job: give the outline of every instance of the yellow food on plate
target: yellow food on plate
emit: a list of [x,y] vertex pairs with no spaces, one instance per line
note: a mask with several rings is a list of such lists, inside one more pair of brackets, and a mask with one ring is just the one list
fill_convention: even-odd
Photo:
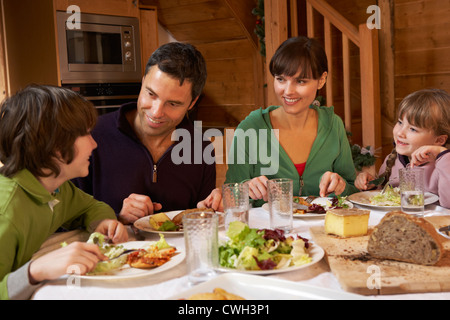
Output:
[[343,238],[352,237],[363,236],[367,234],[368,230],[368,225],[370,214],[370,210],[363,210],[354,208],[350,209],[334,209],[330,210],[326,213],[325,222],[325,232],[328,234],[332,234]]
[[200,293],[190,296],[188,300],[245,300],[245,299],[237,295],[228,292],[223,289],[219,288],[215,288],[213,292],[205,293]]
[[152,215],[151,215],[149,219],[150,224],[153,229],[158,230],[165,221],[170,221],[171,219],[164,213],[160,213]]

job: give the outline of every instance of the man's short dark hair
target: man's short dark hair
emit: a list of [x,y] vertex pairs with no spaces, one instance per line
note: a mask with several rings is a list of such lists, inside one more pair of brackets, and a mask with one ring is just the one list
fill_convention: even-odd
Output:
[[183,85],[184,81],[186,80],[192,83],[192,100],[199,97],[205,85],[207,77],[206,63],[201,53],[191,44],[176,42],[172,42],[161,46],[155,51],[150,58],[146,66],[145,74],[146,76],[152,66],[157,65],[160,70],[165,73],[180,81],[180,85]]

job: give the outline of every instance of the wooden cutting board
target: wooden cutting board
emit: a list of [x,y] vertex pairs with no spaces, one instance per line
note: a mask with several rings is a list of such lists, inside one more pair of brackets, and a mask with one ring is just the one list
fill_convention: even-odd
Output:
[[[368,236],[343,239],[330,235],[325,234],[324,227],[314,227],[310,229],[310,233],[315,243],[322,247],[326,253],[326,259],[332,271],[345,291],[365,295],[380,295],[450,291],[450,263],[445,262],[443,266],[424,266],[387,260],[381,260],[370,257],[367,252]],[[438,228],[443,226],[450,225],[450,216],[434,216],[426,219]],[[450,259],[450,239],[442,237],[446,255]]]

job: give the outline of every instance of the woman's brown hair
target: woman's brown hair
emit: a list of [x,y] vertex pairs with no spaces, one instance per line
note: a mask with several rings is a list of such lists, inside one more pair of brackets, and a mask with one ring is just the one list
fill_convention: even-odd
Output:
[[313,79],[318,80],[322,76],[324,72],[328,72],[328,60],[325,51],[319,42],[314,39],[302,36],[288,39],[282,43],[275,53],[271,60],[269,67],[272,76],[286,75],[291,77],[297,74],[298,71],[301,70],[300,79]]
[[3,164],[0,171],[4,176],[11,177],[23,169],[27,169],[37,177],[57,176],[61,173],[58,161],[64,161],[69,164],[73,161],[76,153],[74,146],[75,141],[78,137],[87,135],[97,122],[97,112],[91,103],[81,96],[71,90],[59,87],[31,85],[5,100],[0,107],[0,160]]

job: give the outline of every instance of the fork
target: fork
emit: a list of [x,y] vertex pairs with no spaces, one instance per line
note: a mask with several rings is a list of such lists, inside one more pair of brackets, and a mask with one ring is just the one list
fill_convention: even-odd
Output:
[[318,197],[315,196],[307,196],[309,197],[305,198],[305,201],[310,204]]

